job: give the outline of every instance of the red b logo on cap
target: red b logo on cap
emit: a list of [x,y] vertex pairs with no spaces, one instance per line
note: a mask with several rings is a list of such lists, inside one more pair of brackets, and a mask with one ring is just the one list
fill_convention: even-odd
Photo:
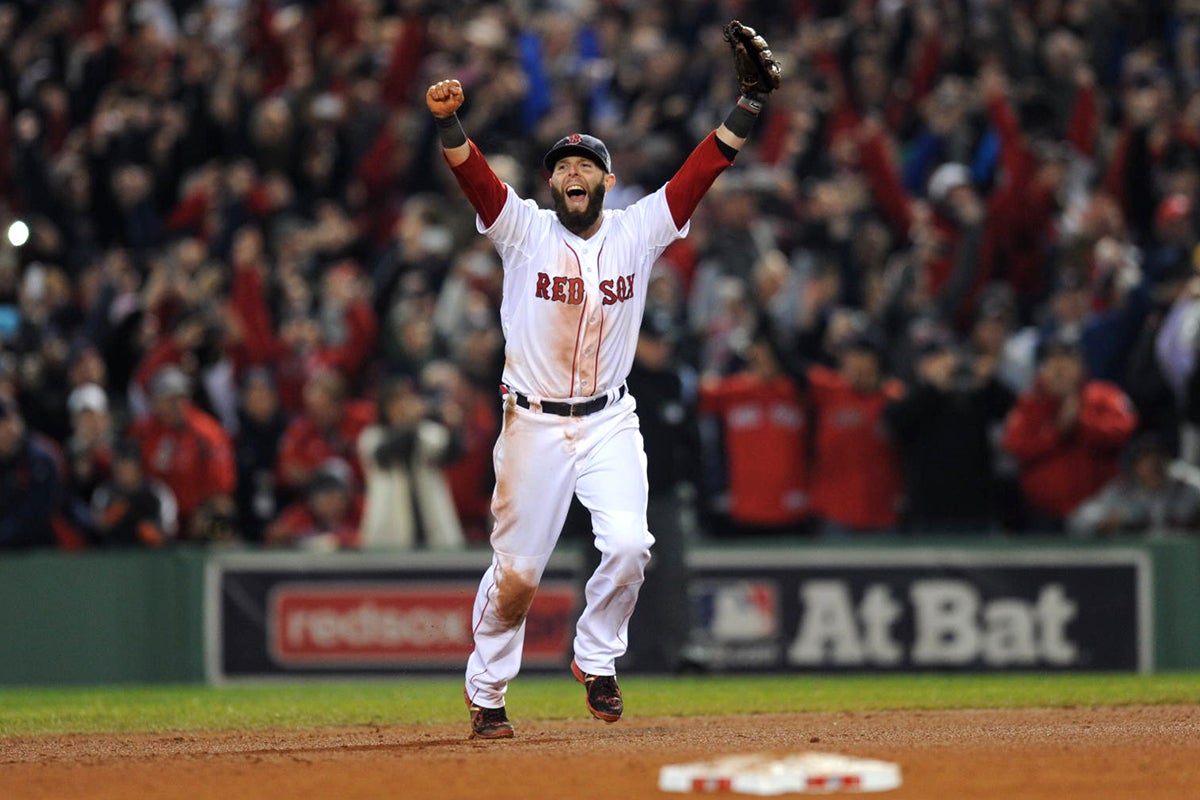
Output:
[[575,133],[567,136],[567,143],[574,145],[581,143],[582,138],[581,134]]

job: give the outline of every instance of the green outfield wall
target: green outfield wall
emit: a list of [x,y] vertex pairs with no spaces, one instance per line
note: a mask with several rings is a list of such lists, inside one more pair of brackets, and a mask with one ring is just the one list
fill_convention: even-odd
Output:
[[183,548],[164,551],[72,552],[33,551],[0,556],[0,684],[79,684],[197,682],[203,680],[203,573],[209,552]]
[[[259,613],[243,595],[246,574],[259,581],[272,570],[294,578],[289,585],[308,588],[281,594],[268,586],[261,593],[276,605],[297,604],[292,631],[307,635],[320,629],[303,627],[319,619],[311,603],[327,598],[313,578],[323,571],[336,570],[343,588],[348,574],[385,602],[397,591],[380,589],[373,571],[396,565],[392,586],[404,586],[404,569],[419,569],[424,576],[448,575],[462,594],[489,559],[485,550],[453,554],[300,554],[221,548],[180,547],[162,551],[11,552],[0,556],[0,685],[182,683],[221,680],[222,666],[216,663],[222,609],[234,608],[251,620]],[[786,572],[789,565],[818,565],[852,584],[860,572],[865,585],[880,588],[878,575],[941,564],[979,570],[978,564],[1006,563],[1009,570],[1035,572],[1045,564],[1135,563],[1138,612],[1149,656],[1138,662],[1142,670],[1169,671],[1200,669],[1200,537],[1155,540],[1123,540],[1098,544],[1022,538],[977,540],[945,539],[831,546],[802,542],[735,548],[695,548],[691,558],[701,573],[741,565],[741,584],[754,580],[756,563],[765,571]],[[808,602],[836,583],[827,576],[801,584],[800,595]],[[804,658],[804,638],[792,633],[791,657]],[[294,657],[311,658],[311,640],[297,641]],[[1085,589],[1094,604],[1105,592],[1103,584]],[[1033,620],[1042,609],[1035,596],[1025,603]],[[559,578],[559,613],[570,582]],[[238,578],[223,591],[218,581],[228,574]],[[995,609],[1001,618],[1015,606],[1010,601]],[[568,574],[575,559],[568,549],[564,562]],[[237,651],[239,644],[225,641],[223,647]],[[980,620],[989,613],[985,601]]]

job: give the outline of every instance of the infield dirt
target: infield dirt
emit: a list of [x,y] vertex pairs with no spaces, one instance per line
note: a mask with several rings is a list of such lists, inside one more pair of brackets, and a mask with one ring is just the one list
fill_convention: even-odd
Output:
[[188,800],[311,799],[482,800],[513,797],[528,800],[625,800],[697,796],[661,792],[656,786],[660,766],[738,753],[823,751],[892,761],[901,765],[903,785],[897,790],[863,796],[935,800],[1184,800],[1200,797],[1200,705],[1036,710],[837,713],[687,718],[638,718],[635,713],[613,726],[591,720],[525,721],[511,708],[517,738],[490,742],[469,741],[465,716],[462,725],[407,725],[286,730],[0,738],[0,797],[13,800],[138,799]]

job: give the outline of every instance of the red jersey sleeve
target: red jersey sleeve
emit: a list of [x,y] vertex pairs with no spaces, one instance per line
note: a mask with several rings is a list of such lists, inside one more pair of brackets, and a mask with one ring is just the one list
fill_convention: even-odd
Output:
[[733,163],[721,151],[717,144],[715,130],[697,146],[666,185],[666,198],[676,229],[682,229],[695,211],[700,201],[718,176]]
[[507,189],[492,169],[481,152],[473,141],[468,140],[470,151],[468,158],[457,166],[451,168],[456,180],[483,223],[484,227],[490,227],[495,221],[504,207],[507,196]]

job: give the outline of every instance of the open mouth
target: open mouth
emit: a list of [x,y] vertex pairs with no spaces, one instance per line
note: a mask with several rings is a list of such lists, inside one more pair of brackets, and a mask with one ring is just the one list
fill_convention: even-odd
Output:
[[565,193],[568,198],[573,199],[581,199],[586,197],[587,193],[584,188],[577,186],[567,188]]

